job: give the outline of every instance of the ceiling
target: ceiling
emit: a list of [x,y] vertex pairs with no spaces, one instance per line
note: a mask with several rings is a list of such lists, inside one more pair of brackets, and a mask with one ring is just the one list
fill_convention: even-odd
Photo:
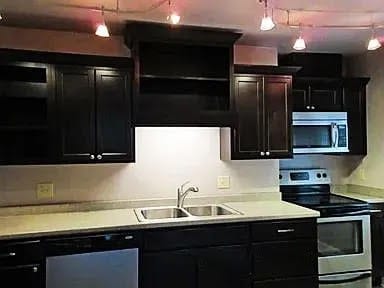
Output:
[[[240,40],[241,44],[278,47],[279,51],[283,53],[292,51],[291,47],[299,32],[298,29],[290,28],[280,24],[272,31],[262,32],[258,30],[263,12],[263,7],[258,0],[172,0],[172,3],[182,17],[182,24],[219,27],[239,30],[245,34]],[[69,4],[94,7],[104,7],[112,9],[116,7],[116,0],[1,0],[0,8],[3,18],[0,25],[34,28],[75,31],[93,33],[96,25],[102,18],[100,12],[89,9],[80,9],[60,7],[55,4]],[[370,25],[374,23],[384,24],[384,13],[383,0],[325,0],[317,1],[295,0],[269,0],[270,6],[291,9],[347,10],[351,13],[291,12],[291,23],[317,24],[322,25],[328,24],[337,25]],[[334,52],[346,54],[364,52],[371,33],[369,30],[328,29],[316,28],[304,28],[302,34],[307,43],[307,51],[326,52]],[[113,34],[122,34],[125,20],[139,20],[165,22],[168,11],[168,5],[163,5],[157,9],[144,13],[105,13],[106,21]],[[144,10],[156,2],[158,0],[119,0],[120,10]],[[275,22],[287,22],[286,12],[275,10],[274,15]],[[384,29],[377,29],[377,35],[384,40]],[[374,13],[360,13],[363,11],[373,11]]]

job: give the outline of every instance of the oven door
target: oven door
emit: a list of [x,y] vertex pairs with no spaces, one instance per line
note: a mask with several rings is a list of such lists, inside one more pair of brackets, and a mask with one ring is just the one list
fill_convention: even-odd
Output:
[[319,288],[372,288],[372,279],[370,270],[365,272],[346,273],[342,274],[331,275],[319,276]]
[[293,152],[296,154],[321,153],[340,153],[349,152],[347,135],[347,125],[348,124],[329,120],[316,120],[318,121],[308,120],[305,121],[302,120],[293,122]]
[[319,275],[325,274],[338,273],[357,271],[371,270],[372,266],[371,261],[370,215],[362,215],[360,216],[347,216],[323,218],[318,218],[318,251]]

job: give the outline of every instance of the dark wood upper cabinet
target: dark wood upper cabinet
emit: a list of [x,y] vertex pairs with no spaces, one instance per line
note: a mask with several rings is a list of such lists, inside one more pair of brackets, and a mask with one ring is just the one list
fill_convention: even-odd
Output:
[[342,79],[300,78],[295,78],[293,84],[293,111],[298,112],[331,112],[344,111],[342,87]]
[[263,77],[251,76],[237,76],[235,79],[235,98],[236,108],[238,115],[238,122],[237,127],[233,128],[232,131],[233,145],[232,158],[259,158],[264,148],[264,138],[263,131],[264,121],[263,108],[264,104],[263,89]]
[[134,128],[132,118],[132,114],[131,79],[129,71],[117,70],[106,70],[96,69],[96,97],[97,101],[96,106],[96,127],[97,141],[96,145],[97,155],[101,155],[104,161],[134,161]]
[[345,111],[348,113],[349,144],[349,154],[356,155],[367,155],[367,128],[366,93],[366,86],[370,79],[368,78],[348,78],[343,80],[343,99]]
[[57,106],[59,111],[60,149],[60,161],[71,163],[127,162],[134,161],[134,130],[132,125],[130,72],[124,70],[89,68],[78,66],[60,67],[56,72]]
[[[287,158],[292,156],[291,124],[292,112],[291,102],[292,88],[292,80],[291,76],[269,76],[247,75],[236,75],[234,87],[235,104],[238,115],[237,125],[231,131],[231,143],[229,144],[224,136],[225,130],[222,129],[221,145],[222,151],[222,158],[235,160],[240,159],[281,158]],[[230,151],[230,157],[224,155],[224,151]],[[230,149],[225,146],[231,145]]]
[[233,44],[241,35],[228,30],[204,28],[189,26],[178,26],[176,30],[168,25],[138,22],[127,23],[126,42],[131,49],[135,64],[135,126],[229,126],[234,123],[235,115],[232,109],[231,87],[233,71]]
[[292,78],[289,76],[269,76],[264,78],[265,120],[266,125],[265,136],[266,141],[265,146],[266,154],[270,152],[270,156],[274,158],[286,158],[292,156],[292,136],[291,138],[292,112],[291,96],[292,86]]
[[59,119],[60,141],[60,159],[65,162],[89,161],[94,157],[96,152],[95,141],[95,137],[96,133],[95,128],[95,92],[94,69],[90,68],[76,67],[61,67],[56,69],[56,84],[58,115]]
[[54,155],[53,146],[54,132],[53,117],[54,97],[51,84],[52,69],[51,65],[39,63],[7,61],[8,57],[3,57],[0,62],[0,165],[19,164],[50,164]]

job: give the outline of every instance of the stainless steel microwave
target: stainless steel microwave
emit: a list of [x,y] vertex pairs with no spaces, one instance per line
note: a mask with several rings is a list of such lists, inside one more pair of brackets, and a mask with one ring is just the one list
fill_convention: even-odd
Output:
[[344,153],[349,152],[348,145],[348,120],[346,112],[293,112],[293,150],[294,154],[338,153]]

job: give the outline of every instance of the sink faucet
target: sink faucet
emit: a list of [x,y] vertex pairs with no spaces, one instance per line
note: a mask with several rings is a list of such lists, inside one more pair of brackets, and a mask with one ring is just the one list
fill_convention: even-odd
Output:
[[192,186],[188,188],[188,189],[184,191],[184,186],[191,182],[189,181],[187,181],[187,182],[181,185],[177,190],[178,194],[177,195],[177,207],[179,208],[183,208],[184,204],[184,201],[189,192],[198,192],[199,190],[200,189],[196,186]]

